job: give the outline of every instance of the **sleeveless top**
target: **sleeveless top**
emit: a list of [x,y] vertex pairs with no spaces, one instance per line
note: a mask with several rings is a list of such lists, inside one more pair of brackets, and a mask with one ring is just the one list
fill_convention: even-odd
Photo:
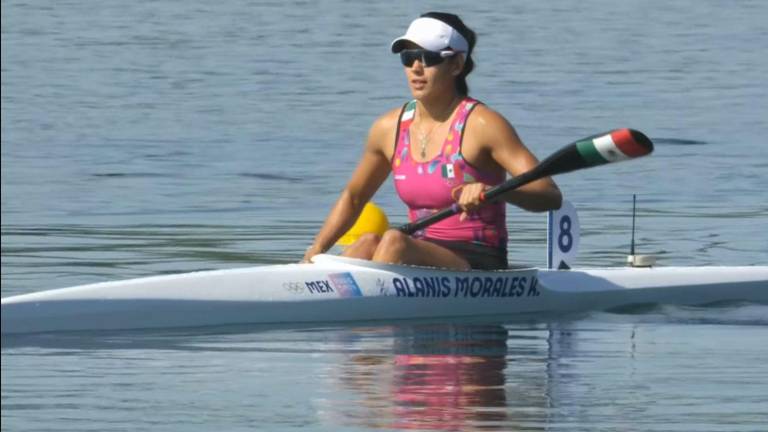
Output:
[[[392,169],[396,191],[401,199],[408,207],[409,220],[413,221],[453,205],[460,194],[459,186],[469,183],[479,182],[492,186],[505,181],[505,173],[497,174],[485,172],[475,167],[463,158],[461,148],[466,121],[471,112],[480,102],[470,98],[464,98],[457,107],[446,138],[438,155],[432,159],[424,162],[415,161],[411,156],[411,139],[410,128],[416,113],[416,100],[406,103],[401,111],[392,161]],[[449,241],[461,241],[506,250],[507,237],[505,204],[503,201],[485,205],[473,212],[462,222],[459,213],[415,233],[413,237]]]

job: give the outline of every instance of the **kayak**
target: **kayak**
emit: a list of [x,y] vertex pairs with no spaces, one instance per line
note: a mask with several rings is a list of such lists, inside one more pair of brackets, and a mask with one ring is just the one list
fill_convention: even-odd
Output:
[[[58,289],[3,298],[1,302],[2,334],[66,331],[86,331],[215,326],[247,324],[286,325],[411,320],[453,320],[463,318],[534,316],[607,309],[645,304],[699,305],[727,301],[768,302],[768,266],[726,267],[662,267],[594,269],[568,269],[578,248],[578,219],[574,208],[564,200],[560,210],[548,214],[548,269],[522,268],[498,271],[459,271],[425,267],[385,264],[330,255],[316,255],[312,263],[265,266],[151,277]],[[639,131],[624,128],[578,140],[559,150],[530,170],[485,191],[484,202],[490,202],[508,192],[540,178],[644,156],[653,152],[653,142]],[[403,233],[413,233],[461,211],[457,204],[397,228]],[[647,256],[634,255],[634,240],[629,261],[633,265],[653,265]]]
[[310,323],[338,323],[411,320],[448,320],[461,318],[504,317],[569,313],[650,304],[700,305],[728,301],[768,302],[768,266],[702,267],[601,268],[561,270],[526,268],[492,271],[458,271],[425,267],[385,264],[331,255],[316,255],[311,263],[275,265],[188,273],[91,284],[2,298],[2,335],[59,331],[151,329],[250,324],[296,325]]

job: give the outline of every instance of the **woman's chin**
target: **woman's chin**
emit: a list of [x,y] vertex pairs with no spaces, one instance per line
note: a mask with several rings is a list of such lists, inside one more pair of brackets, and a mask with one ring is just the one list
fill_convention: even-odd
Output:
[[427,92],[426,92],[424,88],[417,88],[411,87],[410,89],[412,95],[414,99],[420,99],[425,96]]

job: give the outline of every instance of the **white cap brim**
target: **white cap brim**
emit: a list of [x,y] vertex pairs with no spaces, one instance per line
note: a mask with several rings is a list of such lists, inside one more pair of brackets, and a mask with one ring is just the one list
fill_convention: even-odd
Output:
[[404,35],[394,40],[391,45],[391,49],[393,53],[397,53],[403,50],[406,42],[412,42],[427,50],[438,52],[449,48],[458,52],[468,52],[468,42],[461,34],[452,27],[445,23],[435,18],[423,17],[413,21]]

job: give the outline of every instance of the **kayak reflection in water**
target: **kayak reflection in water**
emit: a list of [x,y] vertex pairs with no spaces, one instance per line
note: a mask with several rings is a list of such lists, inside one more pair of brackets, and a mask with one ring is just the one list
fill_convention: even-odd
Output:
[[329,421],[345,425],[392,430],[504,430],[509,424],[504,370],[506,366],[507,346],[507,332],[503,327],[494,325],[434,325],[430,326],[406,326],[393,328],[394,347],[387,355],[352,354],[340,369],[342,373],[340,379],[343,386],[362,398],[346,406],[334,403],[324,411]]
[[348,183],[304,257],[304,262],[328,250],[351,228],[367,203],[392,172],[398,196],[408,207],[409,219],[413,221],[456,204],[463,210],[410,236],[396,229],[389,229],[381,235],[370,233],[361,236],[343,252],[347,256],[389,263],[431,266],[463,270],[507,268],[506,202],[531,211],[544,211],[559,208],[562,199],[559,189],[550,178],[540,179],[503,195],[500,200],[481,207],[482,192],[505,181],[507,175],[517,176],[535,167],[538,161],[522,142],[511,125],[503,116],[470,97],[466,78],[475,66],[472,56],[477,36],[456,15],[431,11],[413,21],[404,35],[394,40],[390,50],[400,55],[413,100],[382,115],[372,124],[362,158]]

